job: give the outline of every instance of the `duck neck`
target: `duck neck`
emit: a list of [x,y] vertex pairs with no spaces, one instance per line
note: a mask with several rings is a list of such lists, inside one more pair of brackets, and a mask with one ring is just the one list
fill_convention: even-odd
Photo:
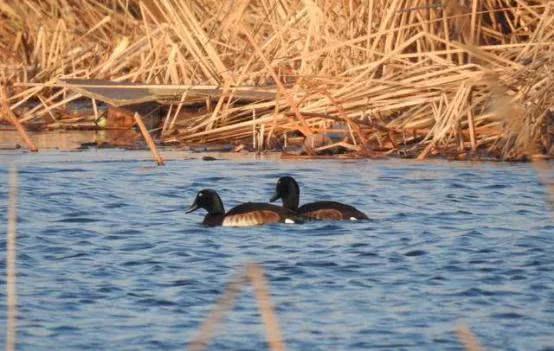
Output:
[[282,198],[283,202],[283,207],[293,211],[297,211],[299,206],[299,194],[294,193],[290,193],[286,196]]
[[212,203],[209,207],[208,212],[204,219],[203,224],[209,226],[218,226],[222,224],[225,214],[224,206],[219,196],[217,194],[213,199]]
[[224,215],[225,213],[224,206],[221,200],[218,195],[214,198],[214,200],[208,211],[208,214],[211,215]]
[[224,214],[220,213],[222,214],[207,214],[204,219],[203,224],[209,226],[218,226],[222,225],[224,218]]

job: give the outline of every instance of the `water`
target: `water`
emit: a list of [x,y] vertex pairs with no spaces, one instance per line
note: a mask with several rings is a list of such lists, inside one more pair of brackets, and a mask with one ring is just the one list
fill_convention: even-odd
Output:
[[[554,223],[547,207],[546,193],[529,164],[468,163],[391,161],[257,161],[248,159],[210,162],[184,159],[188,156],[175,153],[166,167],[155,168],[147,153],[105,150],[76,153],[49,152],[33,155],[6,151],[0,155],[0,224],[6,228],[7,164],[17,160],[20,176],[18,240],[19,350],[160,350],[183,350],[222,292],[226,283],[248,262],[258,262],[265,268],[288,350],[462,350],[453,331],[461,322],[469,325],[488,350],[552,350],[554,346]],[[373,219],[368,222],[315,223],[300,225],[276,225],[244,229],[201,227],[202,214],[183,214],[199,189],[209,187],[219,190],[227,209],[246,200],[267,201],[279,176],[293,174],[301,184],[303,202],[319,199],[341,200],[359,207]],[[256,350],[267,349],[252,290],[246,288],[211,345],[210,350]],[[5,323],[5,252],[0,253],[0,326]],[[0,345],[5,342],[5,331],[0,329]],[[3,229],[0,246],[6,245]]]

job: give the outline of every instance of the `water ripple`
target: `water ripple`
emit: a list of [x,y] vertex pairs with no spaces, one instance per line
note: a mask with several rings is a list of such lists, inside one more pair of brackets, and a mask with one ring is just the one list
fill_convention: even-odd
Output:
[[[546,206],[545,194],[531,166],[522,164],[385,161],[318,161],[300,162],[176,160],[158,169],[142,156],[139,161],[125,159],[131,152],[108,151],[112,159],[100,159],[96,151],[80,153],[80,161],[64,162],[62,153],[50,161],[42,155],[12,155],[32,159],[20,166],[21,187],[18,234],[18,281],[20,312],[19,348],[29,350],[57,349],[182,350],[225,289],[226,284],[246,262],[263,264],[288,347],[293,350],[398,350],[461,349],[453,331],[461,319],[471,326],[487,349],[518,350],[523,349],[548,350],[552,347],[554,271],[554,224]],[[184,214],[200,187],[218,188],[227,208],[245,201],[267,201],[279,176],[293,174],[302,186],[302,203],[328,198],[353,204],[369,214],[371,221],[335,223],[312,222],[293,226],[276,225],[244,229],[201,227],[202,213]],[[209,349],[259,350],[267,347],[252,290],[245,289]],[[0,186],[0,221],[5,224],[7,191]],[[6,167],[0,164],[0,185],[7,182]],[[5,311],[5,289],[0,289],[0,311]],[[0,259],[0,272],[5,272],[5,260]],[[0,325],[5,323],[5,313],[0,312]],[[0,285],[5,285],[4,274],[0,274]],[[0,246],[5,247],[5,238],[0,236]],[[0,345],[6,334],[0,330]]]

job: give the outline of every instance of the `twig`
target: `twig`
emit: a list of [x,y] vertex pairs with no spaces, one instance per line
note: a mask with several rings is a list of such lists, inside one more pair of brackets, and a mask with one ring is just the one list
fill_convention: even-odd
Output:
[[164,161],[158,152],[157,148],[150,135],[139,114],[135,112],[134,117],[136,122],[148,146],[153,155],[154,159],[157,163],[160,166],[165,165]]
[[0,88],[0,99],[1,101],[3,114],[7,117],[10,122],[14,125],[18,132],[21,137],[27,145],[31,152],[35,152],[39,151],[28,135],[24,127],[23,126],[11,110],[10,108],[8,95],[6,86],[2,85]]

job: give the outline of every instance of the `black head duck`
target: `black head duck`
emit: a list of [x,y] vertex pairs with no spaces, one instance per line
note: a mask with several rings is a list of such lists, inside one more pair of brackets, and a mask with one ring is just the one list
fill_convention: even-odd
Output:
[[294,178],[288,176],[280,178],[277,183],[275,193],[270,200],[272,202],[282,198],[284,208],[291,210],[304,217],[312,219],[323,220],[364,220],[369,218],[366,215],[352,206],[332,201],[320,201],[309,203],[299,207],[300,188]]
[[202,208],[208,212],[202,223],[209,226],[220,226],[243,227],[277,223],[296,223],[300,221],[300,216],[288,209],[278,206],[266,203],[256,203],[250,202],[244,203],[233,208],[229,211],[225,213],[223,203],[216,191],[209,189],[205,189],[198,192],[193,204],[187,209],[186,213],[190,213]]

